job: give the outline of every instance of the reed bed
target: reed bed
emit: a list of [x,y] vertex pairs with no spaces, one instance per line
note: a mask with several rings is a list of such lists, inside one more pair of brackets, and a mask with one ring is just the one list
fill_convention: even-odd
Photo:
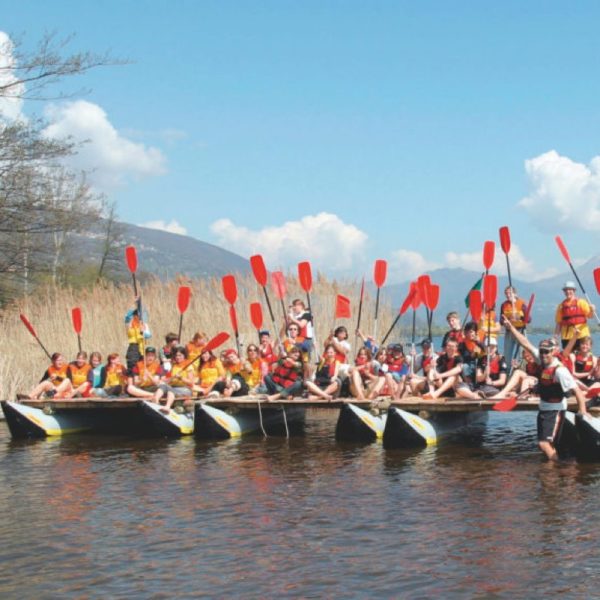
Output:
[[[50,353],[62,352],[68,360],[73,360],[78,350],[77,339],[71,321],[71,308],[81,306],[83,316],[82,345],[87,352],[100,351],[104,357],[111,352],[125,353],[127,342],[124,315],[134,302],[131,286],[106,283],[84,290],[48,287],[22,299],[18,306],[9,307],[0,313],[0,328],[6,349],[0,356],[0,399],[12,399],[17,392],[27,392],[37,383],[49,363],[41,348],[20,321],[18,312],[23,312],[33,325],[40,339]],[[178,286],[189,285],[192,289],[192,299],[183,320],[182,341],[187,342],[196,331],[204,331],[211,337],[221,330],[233,336],[226,346],[235,348],[235,342],[220,278],[191,280],[180,278],[166,283],[155,279],[143,283],[143,304],[148,313],[152,337],[149,343],[157,347],[163,346],[165,333],[178,331],[179,317],[176,303]],[[345,325],[350,333],[350,342],[355,345],[354,333],[359,301],[360,283],[349,281],[331,281],[320,275],[315,278],[311,299],[318,344],[322,343],[334,326]],[[274,333],[263,292],[251,275],[236,275],[238,294],[236,305],[241,343],[257,342],[257,334],[250,320],[249,307],[251,302],[262,302],[264,320],[263,327]],[[365,291],[361,328],[363,332],[373,333],[375,300]],[[335,320],[335,296],[341,293],[351,299],[352,319]],[[387,331],[395,315],[386,301],[380,304],[378,324],[379,338]],[[286,309],[294,298],[307,299],[295,276],[287,275]],[[282,306],[270,289],[269,293],[278,329],[283,325]],[[400,340],[402,333],[398,325],[389,341]]]

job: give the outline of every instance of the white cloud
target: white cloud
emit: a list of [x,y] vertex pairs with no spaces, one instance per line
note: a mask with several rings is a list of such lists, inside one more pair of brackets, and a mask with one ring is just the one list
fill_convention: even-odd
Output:
[[187,229],[174,219],[173,219],[168,223],[163,220],[150,221],[146,223],[140,224],[141,227],[160,230],[165,231],[171,233],[183,235],[187,235]]
[[[25,91],[25,87],[22,83],[10,88],[3,92],[0,98],[0,118],[8,121],[21,120],[25,118],[22,112],[23,101],[20,97]],[[0,31],[0,89],[10,85],[17,81],[14,71],[16,64],[15,59],[13,54],[14,46],[9,36],[4,32]]]
[[318,214],[305,216],[299,220],[286,222],[280,226],[266,227],[260,230],[252,230],[246,227],[236,225],[229,219],[220,219],[211,225],[211,229],[218,239],[219,244],[246,257],[258,253],[262,254],[268,266],[289,266],[301,260],[310,260],[315,268],[327,271],[341,271],[351,269],[363,260],[367,239],[367,235],[355,226],[344,222],[335,214],[322,212]]
[[525,167],[531,189],[530,194],[517,204],[529,213],[535,225],[544,232],[553,232],[567,230],[579,230],[596,231],[600,230],[600,156],[593,157],[588,166],[574,161],[552,150],[534,158],[525,161]]
[[159,149],[131,141],[122,135],[110,122],[104,110],[98,105],[80,100],[59,104],[53,104],[46,108],[45,115],[50,124],[43,133],[50,138],[60,138],[71,137],[74,142],[83,142],[77,149],[77,154],[69,158],[69,164],[75,168],[90,171],[90,180],[94,186],[104,191],[112,189],[125,183],[129,177],[136,179],[164,174],[166,159]]
[[400,249],[392,252],[391,258],[388,262],[389,274],[390,283],[399,282],[416,279],[418,276],[427,272],[441,267],[443,265],[428,260],[421,254],[415,251],[404,249]]

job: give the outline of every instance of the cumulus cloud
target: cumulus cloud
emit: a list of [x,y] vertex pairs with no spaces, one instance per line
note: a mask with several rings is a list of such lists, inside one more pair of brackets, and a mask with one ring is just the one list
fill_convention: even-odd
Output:
[[217,236],[219,244],[244,256],[261,253],[269,265],[288,266],[296,263],[300,260],[310,260],[315,268],[330,271],[342,271],[351,269],[363,260],[367,239],[367,235],[355,226],[344,222],[335,214],[323,212],[318,214],[305,216],[299,220],[286,222],[281,225],[255,230],[234,224],[230,219],[220,219],[211,225],[212,232]]
[[23,100],[19,97],[25,93],[25,86],[22,84],[13,85],[18,79],[15,75],[14,70],[16,66],[16,62],[13,54],[14,46],[9,36],[4,32],[0,31],[0,90],[3,90],[0,99],[0,119],[10,121],[25,119],[22,113]]
[[163,220],[157,220],[144,223],[139,226],[143,227],[165,231],[171,233],[183,235],[187,235],[187,229],[174,219],[173,219],[168,223]]
[[43,133],[50,138],[63,138],[70,137],[75,142],[81,142],[76,154],[69,158],[70,165],[78,169],[90,171],[90,180],[95,187],[107,191],[124,184],[130,178],[137,179],[164,174],[166,159],[159,149],[131,141],[122,135],[110,122],[104,110],[99,106],[90,102],[80,100],[76,101],[50,105],[46,108],[45,115],[50,123]]
[[399,249],[392,252],[390,260],[388,262],[390,282],[413,280],[420,275],[424,273],[441,267],[441,264],[427,260],[423,255],[416,251],[405,249]]
[[517,204],[529,213],[535,225],[544,232],[553,232],[567,230],[578,230],[596,231],[600,230],[600,156],[593,157],[588,166],[574,161],[552,150],[534,158],[525,161],[525,167],[531,189],[527,197],[524,198]]

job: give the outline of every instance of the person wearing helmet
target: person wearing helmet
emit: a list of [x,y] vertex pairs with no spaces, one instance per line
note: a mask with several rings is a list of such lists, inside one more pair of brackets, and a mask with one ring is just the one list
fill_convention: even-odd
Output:
[[590,332],[587,323],[587,319],[593,316],[595,312],[595,306],[589,303],[584,299],[576,297],[576,284],[572,281],[566,281],[562,288],[566,298],[557,307],[555,319],[556,322],[555,333],[556,338],[560,335],[563,349],[573,337],[577,339],[574,350],[579,350],[579,339],[590,336]]
[[564,421],[568,397],[572,395],[576,397],[579,414],[587,414],[586,401],[585,395],[570,372],[559,360],[557,356],[559,352],[557,345],[553,339],[542,340],[537,348],[504,317],[503,324],[512,334],[520,345],[534,355],[541,368],[537,390],[540,397],[537,425],[538,446],[549,460],[558,460],[556,445],[560,438]]

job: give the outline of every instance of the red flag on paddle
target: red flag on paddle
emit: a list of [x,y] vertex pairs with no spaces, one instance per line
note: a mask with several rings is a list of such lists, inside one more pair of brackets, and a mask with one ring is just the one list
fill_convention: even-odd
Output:
[[350,299],[342,295],[338,294],[336,297],[335,319],[346,318],[351,318]]

